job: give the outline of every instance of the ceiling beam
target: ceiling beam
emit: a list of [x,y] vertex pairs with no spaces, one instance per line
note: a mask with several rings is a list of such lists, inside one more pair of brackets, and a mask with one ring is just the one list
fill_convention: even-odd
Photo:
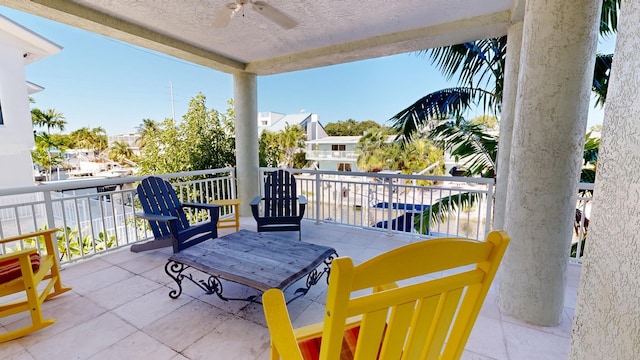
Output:
[[432,26],[384,35],[300,52],[249,63],[246,67],[246,71],[260,75],[274,74],[312,68],[397,54],[462,43],[469,41],[502,36],[506,34],[511,21],[511,10],[504,11]]

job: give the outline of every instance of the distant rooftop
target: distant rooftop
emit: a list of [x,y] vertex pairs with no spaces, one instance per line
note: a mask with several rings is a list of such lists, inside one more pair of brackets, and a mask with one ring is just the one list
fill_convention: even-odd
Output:
[[[304,121],[311,121],[312,113],[279,114],[281,113],[268,112],[266,113],[260,112],[258,122],[259,131],[265,129],[272,132],[277,132],[281,131],[285,129],[287,125],[291,126],[296,125],[300,125],[304,126]],[[265,119],[270,119],[267,120],[269,125],[265,125],[261,122]]]

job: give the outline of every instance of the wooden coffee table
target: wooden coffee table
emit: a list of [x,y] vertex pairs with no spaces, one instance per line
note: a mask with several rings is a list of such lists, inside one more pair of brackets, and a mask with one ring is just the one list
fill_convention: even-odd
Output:
[[[246,230],[241,230],[231,234],[202,242],[172,255],[165,266],[165,271],[178,284],[178,290],[173,290],[168,294],[172,298],[178,298],[182,292],[182,281],[186,279],[195,284],[209,294],[215,294],[222,300],[239,300],[254,301],[265,291],[271,288],[279,288],[283,291],[299,279],[307,276],[306,286],[295,290],[295,296],[289,302],[298,297],[302,296],[326,274],[328,279],[331,261],[338,255],[333,248],[285,238],[273,233],[258,233]],[[224,296],[221,279],[227,280],[253,288],[260,293],[246,298],[229,298]],[[185,273],[190,267],[210,276],[205,280],[196,280],[191,273]]]

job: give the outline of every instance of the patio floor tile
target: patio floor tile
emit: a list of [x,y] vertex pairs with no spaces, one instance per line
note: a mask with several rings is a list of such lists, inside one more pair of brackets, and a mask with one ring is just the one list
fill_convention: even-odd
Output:
[[[183,292],[178,299],[171,299],[168,294],[178,286],[163,270],[172,249],[166,248],[136,254],[124,249],[91,258],[79,263],[68,265],[62,272],[63,284],[74,287],[72,291],[46,302],[43,306],[44,317],[54,317],[58,321],[49,327],[18,340],[0,344],[0,359],[112,359],[145,358],[178,360],[191,359],[269,359],[269,336],[260,304],[241,301],[223,301],[215,295],[206,295],[199,287],[187,281],[183,282]],[[568,271],[564,315],[559,327],[538,327],[514,319],[501,312],[497,304],[497,286],[491,288],[462,358],[468,360],[567,359],[571,327],[581,266],[569,264]],[[420,241],[418,237],[401,234],[390,236],[384,232],[322,223],[305,222],[303,226],[303,240],[336,248],[341,256],[351,256],[357,264],[379,253],[411,242]],[[323,277],[305,296],[288,304],[294,327],[306,326],[323,320],[327,282]],[[224,296],[244,298],[257,293],[254,289],[223,280]],[[28,321],[24,314],[0,319],[0,332],[16,328]],[[255,231],[255,221],[241,217],[241,228]],[[290,298],[296,289],[304,285],[305,277],[288,288],[285,295]],[[281,235],[297,241],[298,232],[288,232]],[[206,275],[194,271],[195,278],[207,279]],[[230,233],[231,229],[224,229],[219,235]]]

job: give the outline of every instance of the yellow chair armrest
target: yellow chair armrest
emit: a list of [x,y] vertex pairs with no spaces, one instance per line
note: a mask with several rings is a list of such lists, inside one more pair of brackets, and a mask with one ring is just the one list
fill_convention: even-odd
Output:
[[[298,342],[318,337],[322,335],[324,323],[318,323],[294,329],[294,332],[296,339]],[[347,319],[345,326],[345,330],[355,326],[359,325],[361,321],[361,316],[355,316],[355,317]]]
[[30,248],[32,249],[27,249],[7,254],[0,255],[0,262],[10,261],[24,257],[28,258],[30,255],[37,252],[35,248]]
[[[17,236],[1,239],[0,240],[0,244],[13,242],[30,238],[38,237],[43,235],[52,234],[60,230],[56,228],[52,229],[44,230],[41,231],[29,233],[25,233]],[[45,238],[46,240],[46,235]]]

